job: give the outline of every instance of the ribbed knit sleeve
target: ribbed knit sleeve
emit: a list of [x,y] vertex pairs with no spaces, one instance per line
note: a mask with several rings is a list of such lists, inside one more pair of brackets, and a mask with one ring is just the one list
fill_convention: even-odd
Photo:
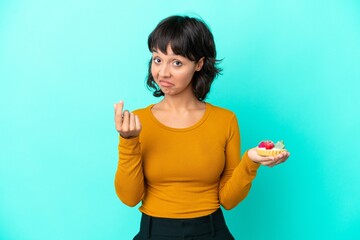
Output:
[[118,148],[119,154],[118,165],[117,170],[115,176],[115,186],[116,192],[121,201],[125,204],[129,206],[136,206],[142,199],[145,191],[143,170],[141,153],[140,148],[139,138],[126,139],[119,136],[119,143]]
[[225,209],[232,209],[245,198],[248,194],[251,187],[252,181],[255,177],[260,164],[254,162],[248,157],[247,150],[244,154],[240,162],[240,133],[236,117],[234,115],[229,125],[228,135],[229,133],[228,139],[225,150],[226,158],[225,168],[221,177],[219,193],[219,197],[220,203]]

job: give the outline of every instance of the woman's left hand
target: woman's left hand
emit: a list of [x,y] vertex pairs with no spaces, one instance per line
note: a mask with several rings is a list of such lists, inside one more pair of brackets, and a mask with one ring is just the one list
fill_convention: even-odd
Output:
[[283,152],[275,156],[271,156],[265,157],[258,155],[256,148],[251,148],[253,149],[248,150],[248,155],[250,159],[254,162],[258,163],[265,166],[272,167],[284,162],[289,158],[290,154],[288,151]]

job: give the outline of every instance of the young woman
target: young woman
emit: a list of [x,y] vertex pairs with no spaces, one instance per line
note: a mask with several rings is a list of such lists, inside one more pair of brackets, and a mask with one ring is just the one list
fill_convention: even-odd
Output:
[[289,153],[285,152],[274,157],[262,157],[257,154],[255,148],[248,150],[240,158],[240,135],[237,119],[234,113],[226,109],[218,107],[204,101],[210,89],[211,84],[220,71],[217,65],[215,45],[212,34],[206,24],[201,20],[185,16],[171,16],[161,21],[149,36],[148,46],[152,56],[149,66],[147,84],[156,97],[163,97],[159,102],[133,112],[124,110],[124,101],[115,104],[115,126],[120,135],[119,146],[119,159],[115,179],[116,193],[123,203],[129,206],[135,206],[141,201],[140,211],[142,215],[140,230],[134,239],[152,239],[156,240],[177,239],[217,239],[221,240],[234,239],[225,222],[220,206],[226,209],[232,209],[247,196],[259,165],[274,166],[287,160]]

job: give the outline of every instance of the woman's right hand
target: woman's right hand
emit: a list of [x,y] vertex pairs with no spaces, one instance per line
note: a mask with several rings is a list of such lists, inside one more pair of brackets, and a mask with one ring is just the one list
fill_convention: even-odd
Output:
[[119,103],[115,104],[114,103],[115,119],[115,126],[121,137],[126,138],[133,138],[139,136],[141,129],[141,124],[139,119],[138,116],[134,115],[135,114],[126,110],[123,112],[124,101],[120,101]]

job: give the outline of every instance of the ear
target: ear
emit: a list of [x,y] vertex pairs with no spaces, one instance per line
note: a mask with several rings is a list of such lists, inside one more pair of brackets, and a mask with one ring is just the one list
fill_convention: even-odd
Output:
[[200,71],[202,68],[204,64],[205,58],[206,57],[201,57],[203,58],[200,58],[198,62],[196,64],[195,69],[196,71]]

